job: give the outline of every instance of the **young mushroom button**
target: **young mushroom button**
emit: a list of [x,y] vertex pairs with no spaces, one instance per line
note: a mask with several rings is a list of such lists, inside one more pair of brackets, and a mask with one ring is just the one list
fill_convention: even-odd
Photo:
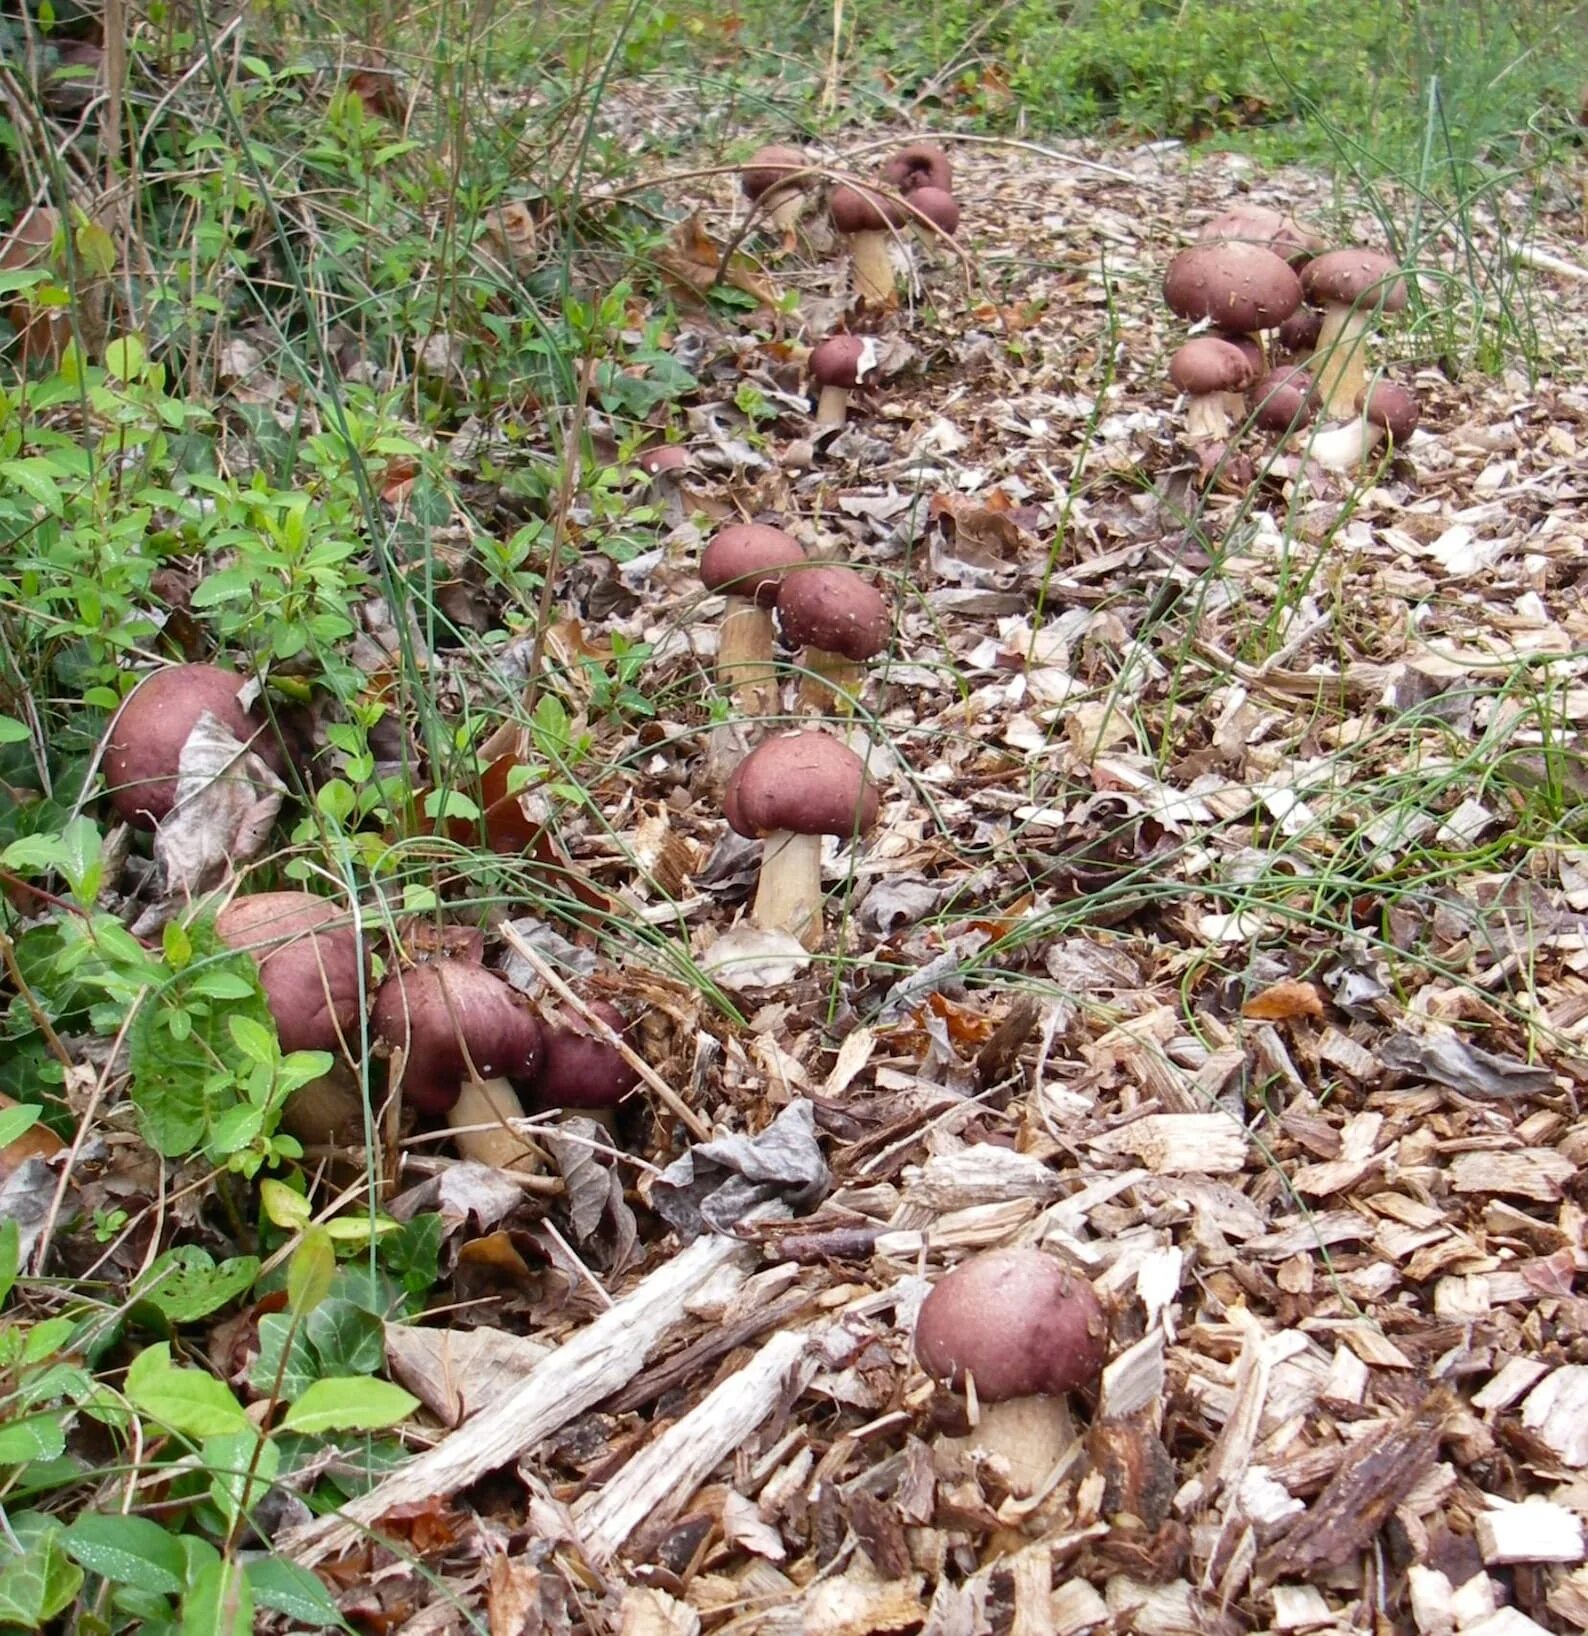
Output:
[[836,698],[850,706],[861,685],[863,664],[885,648],[890,625],[888,605],[876,588],[850,568],[834,565],[810,565],[793,571],[782,581],[777,598],[777,613],[786,640],[803,648],[801,701],[815,708],[824,708]]
[[884,163],[881,171],[882,181],[901,194],[910,195],[923,188],[932,188],[944,193],[952,193],[952,169],[947,154],[934,143],[913,143],[895,152]]
[[818,947],[823,934],[820,859],[822,835],[850,838],[865,833],[876,823],[879,795],[859,757],[837,740],[821,732],[808,731],[764,741],[737,766],[724,793],[723,812],[731,828],[742,837],[763,839],[763,859],[751,920],[764,931],[783,930],[800,939],[808,949]]
[[[544,1050],[532,1089],[536,1109],[561,1108],[600,1113],[612,1110],[638,1085],[640,1076],[613,1043],[599,1036],[584,1017],[569,1007],[542,1014]],[[588,1003],[588,1012],[622,1037],[628,1024],[620,1011],[607,1001],[595,1000]]]
[[1169,368],[1170,381],[1188,397],[1187,434],[1192,439],[1220,439],[1228,436],[1230,425],[1229,397],[1239,397],[1257,373],[1243,349],[1212,335],[1196,337],[1182,345],[1172,357]]
[[169,815],[175,803],[182,751],[201,716],[208,713],[235,738],[255,751],[279,774],[284,767],[281,751],[262,712],[244,709],[237,698],[247,678],[206,664],[185,664],[153,672],[128,695],[110,725],[102,765],[111,802],[119,818],[136,829],[152,830]]
[[937,1380],[955,1389],[973,1389],[980,1417],[968,1438],[953,1440],[946,1453],[980,1450],[1001,1460],[1013,1492],[1030,1494],[1048,1477],[1075,1435],[1065,1395],[1099,1377],[1106,1359],[1107,1323],[1095,1291],[1086,1279],[1038,1249],[1018,1248],[977,1254],[945,1275],[921,1304],[914,1348],[922,1367]]
[[868,337],[841,334],[827,337],[812,350],[808,363],[811,379],[820,390],[815,419],[818,425],[843,425],[846,421],[850,393],[864,382],[865,375],[876,367],[876,343]]
[[807,560],[799,541],[776,527],[755,523],[730,525],[716,532],[702,554],[699,572],[706,590],[726,594],[727,604],[719,636],[717,675],[722,686],[732,692],[745,716],[769,715],[776,706],[772,608],[784,573]]
[[1310,303],[1323,309],[1323,320],[1312,359],[1325,414],[1339,418],[1352,414],[1366,380],[1365,337],[1377,313],[1401,311],[1407,300],[1407,287],[1392,259],[1364,248],[1334,250],[1311,261],[1303,271],[1302,284]]
[[891,304],[895,291],[895,277],[888,244],[893,231],[909,220],[907,208],[875,192],[846,185],[835,188],[829,198],[829,213],[834,229],[850,239],[855,294],[874,307]]
[[290,1098],[283,1113],[284,1128],[308,1144],[363,1143],[365,1105],[350,1065],[361,1049],[360,1023],[366,998],[367,961],[354,928],[336,903],[302,891],[260,892],[235,898],[215,916],[215,932],[228,947],[252,954],[283,1053],[323,1050],[336,1058],[329,1073],[300,1087]]
[[954,197],[946,191],[932,186],[922,186],[906,196],[910,211],[932,225],[923,230],[923,236],[929,240],[937,237],[939,232],[951,238],[957,231],[960,221],[960,208]]
[[1269,372],[1251,389],[1255,424],[1263,430],[1286,434],[1306,424],[1312,418],[1314,403],[1314,383],[1309,373],[1298,367],[1292,366]]
[[423,964],[388,979],[378,993],[372,1017],[374,1031],[384,1042],[405,1052],[402,1087],[405,1098],[422,1112],[445,1115],[465,1156],[497,1168],[524,1170],[537,1169],[526,1145],[504,1122],[524,1113],[511,1080],[532,1080],[542,1052],[542,1030],[521,995],[504,980],[472,961],[440,959]]

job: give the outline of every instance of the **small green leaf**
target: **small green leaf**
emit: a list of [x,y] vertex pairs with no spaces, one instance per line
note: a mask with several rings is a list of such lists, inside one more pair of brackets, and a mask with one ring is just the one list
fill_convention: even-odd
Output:
[[185,1557],[174,1536],[165,1528],[146,1518],[130,1515],[90,1514],[77,1517],[65,1530],[62,1539],[67,1552],[85,1569],[117,1584],[130,1586],[149,1593],[167,1595],[180,1592],[184,1581]]
[[20,1270],[20,1236],[18,1223],[15,1217],[6,1217],[0,1224],[0,1304],[4,1303],[14,1286]]
[[280,1471],[281,1450],[274,1442],[262,1441],[257,1430],[251,1427],[248,1432],[206,1439],[201,1450],[204,1465],[210,1474],[209,1493],[229,1528],[234,1524],[239,1512],[258,1503]]
[[252,1592],[241,1563],[228,1559],[219,1559],[199,1569],[183,1599],[181,1630],[184,1636],[252,1636],[254,1611]]
[[310,1314],[304,1326],[305,1334],[319,1361],[321,1373],[328,1376],[372,1375],[381,1368],[385,1358],[384,1323],[376,1314],[340,1297],[326,1299]]
[[335,1252],[331,1238],[323,1226],[311,1224],[304,1229],[302,1239],[288,1264],[287,1285],[289,1310],[301,1316],[311,1311],[325,1299],[335,1275]]
[[284,1429],[310,1433],[356,1430],[379,1430],[398,1424],[418,1407],[418,1399],[392,1383],[361,1377],[339,1377],[315,1381],[289,1408],[282,1422]]
[[142,375],[146,354],[142,341],[137,336],[128,335],[116,338],[106,343],[103,353],[103,362],[108,373],[123,382],[134,382]]
[[68,1606],[83,1582],[83,1571],[67,1558],[62,1548],[60,1525],[52,1519],[48,1523],[25,1529],[18,1525],[14,1531],[22,1537],[23,1551],[0,1550],[0,1623],[15,1623],[34,1630]]
[[283,1615],[297,1623],[320,1628],[326,1627],[349,1628],[324,1586],[311,1571],[280,1556],[268,1556],[249,1562],[246,1569],[257,1606]]
[[303,1331],[294,1327],[294,1320],[285,1313],[269,1313],[259,1320],[259,1354],[249,1371],[249,1383],[257,1392],[270,1393],[278,1391],[282,1397],[289,1400],[305,1391],[319,1373],[314,1354]]
[[[18,1104],[0,1110],[0,1148],[6,1147],[18,1139],[36,1124],[42,1112],[36,1105]],[[7,1223],[14,1226],[14,1222]]]
[[240,1052],[253,1063],[264,1066],[274,1066],[280,1053],[275,1036],[269,1028],[246,1016],[233,1016],[229,1024],[232,1039]]
[[251,1287],[258,1275],[260,1263],[257,1257],[231,1258],[217,1266],[210,1255],[197,1245],[178,1246],[158,1257],[134,1291],[134,1299],[144,1301],[157,1309],[173,1326],[195,1322],[224,1307]]
[[128,1370],[124,1391],[137,1410],[176,1431],[197,1439],[246,1429],[250,1424],[244,1411],[224,1382],[199,1370],[173,1366],[167,1342],[144,1348]]
[[279,1180],[268,1178],[260,1184],[260,1201],[265,1216],[273,1225],[289,1231],[297,1231],[307,1226],[312,1217],[312,1206],[305,1196]]
[[27,1464],[39,1459],[53,1459],[59,1457],[65,1449],[64,1412],[59,1410],[12,1421],[0,1426],[0,1466],[14,1466]]
[[31,736],[29,728],[23,723],[8,716],[0,715],[0,744],[26,742]]

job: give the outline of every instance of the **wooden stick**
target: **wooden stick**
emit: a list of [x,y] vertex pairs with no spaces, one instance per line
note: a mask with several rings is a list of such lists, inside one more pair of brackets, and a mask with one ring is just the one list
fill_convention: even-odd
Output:
[[[686,1303],[725,1267],[751,1264],[757,1253],[753,1245],[730,1237],[702,1236],[660,1266],[628,1294],[527,1373],[516,1388],[335,1514],[292,1529],[274,1543],[275,1552],[308,1566],[352,1548],[394,1508],[449,1495],[492,1470],[517,1460],[543,1439],[634,1378],[663,1339],[686,1318]],[[759,1209],[746,1219],[768,1219]]]
[[816,1361],[807,1355],[813,1331],[806,1329],[776,1333],[745,1366],[723,1381],[573,1510],[586,1559],[598,1568],[609,1562],[636,1529],[665,1503],[670,1512],[687,1502],[718,1463],[732,1453],[773,1410],[795,1372],[808,1377]]

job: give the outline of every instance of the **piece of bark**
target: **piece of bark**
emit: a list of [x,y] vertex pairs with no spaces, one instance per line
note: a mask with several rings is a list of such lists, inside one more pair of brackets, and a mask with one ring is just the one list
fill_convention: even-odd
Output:
[[1312,1505],[1265,1553],[1259,1565],[1259,1577],[1269,1585],[1282,1578],[1308,1579],[1344,1565],[1372,1539],[1397,1506],[1436,1462],[1443,1425],[1455,1402],[1448,1390],[1437,1388],[1412,1409],[1345,1451],[1335,1475]]
[[754,1247],[738,1239],[707,1235],[681,1250],[523,1377],[515,1390],[333,1515],[291,1530],[275,1543],[279,1555],[309,1565],[353,1547],[393,1508],[449,1495],[488,1472],[518,1459],[533,1445],[631,1380],[663,1337],[685,1318],[688,1300],[724,1268],[751,1262]]

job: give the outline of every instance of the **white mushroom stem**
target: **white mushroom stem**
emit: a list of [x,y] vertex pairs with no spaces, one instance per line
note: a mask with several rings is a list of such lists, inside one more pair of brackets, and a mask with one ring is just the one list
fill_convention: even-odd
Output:
[[1314,434],[1306,444],[1306,457],[1325,470],[1343,472],[1359,468],[1384,439],[1384,429],[1359,412],[1352,421],[1324,428]]
[[821,836],[775,830],[764,837],[760,877],[752,913],[753,924],[765,931],[784,930],[799,939],[808,950],[818,947],[822,937]]
[[799,190],[794,190],[776,198],[769,211],[769,220],[772,226],[786,238],[794,234],[802,209],[805,195]]
[[800,702],[808,708],[825,710],[835,705],[846,714],[850,714],[863,685],[865,667],[840,654],[808,646],[803,651]]
[[1325,308],[1319,338],[1311,356],[1321,414],[1341,418],[1352,415],[1366,383],[1366,337],[1371,311],[1356,307],[1332,304]]
[[458,1099],[446,1115],[447,1125],[453,1130],[459,1151],[467,1158],[494,1168],[536,1175],[543,1168],[539,1158],[526,1139],[515,1132],[506,1122],[524,1117],[523,1105],[507,1079],[465,1080]]
[[1025,1498],[1043,1487],[1075,1440],[1076,1432],[1066,1397],[1039,1395],[980,1404],[977,1425],[966,1436],[939,1438],[939,1451],[954,1460],[973,1455],[995,1460],[1012,1493]]
[[734,695],[742,713],[749,716],[773,715],[778,705],[774,659],[774,625],[771,611],[746,598],[729,595],[719,637],[717,673],[720,684]]
[[1192,440],[1222,439],[1228,436],[1230,420],[1222,391],[1190,395],[1187,406],[1186,417],[1187,437]]
[[864,231],[850,235],[855,293],[874,305],[883,305],[892,301],[895,291],[895,276],[889,252],[889,233],[885,231]]
[[815,419],[818,425],[844,425],[846,421],[851,389],[839,386],[824,386],[820,392]]

